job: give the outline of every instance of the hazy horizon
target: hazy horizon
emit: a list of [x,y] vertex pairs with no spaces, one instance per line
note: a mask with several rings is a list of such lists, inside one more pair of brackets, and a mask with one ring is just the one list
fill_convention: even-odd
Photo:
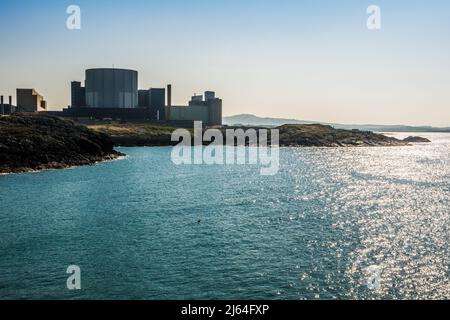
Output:
[[[256,114],[252,114],[242,113],[243,114],[225,115],[223,117],[224,119],[227,118],[243,117],[248,116],[255,117],[258,119],[264,119],[294,121],[300,121],[312,123],[334,124],[341,125],[345,125],[352,126],[350,125],[371,126],[410,126],[408,125],[392,123],[383,124],[371,123],[345,123],[327,122],[315,119],[298,119],[294,118],[274,117],[263,117]],[[411,127],[423,127],[442,128],[446,128],[444,129],[450,128],[450,126],[445,126],[437,127],[439,126],[419,125],[412,125]]]
[[[185,104],[194,93],[213,90],[224,100],[224,116],[251,114],[264,117],[310,120],[335,123],[405,125],[449,127],[450,123],[450,3],[446,1],[367,1],[347,0],[339,2],[329,0],[319,1],[269,0],[228,1],[200,0],[150,1],[138,0],[125,2],[97,1],[42,1],[38,3],[20,0],[13,2],[1,2],[0,36],[2,40],[0,94],[15,96],[15,89],[21,87],[34,88],[45,97],[51,110],[61,109],[70,103],[70,80],[84,81],[84,69],[96,67],[130,68],[139,71],[139,88],[162,87],[169,83],[173,85],[173,104]],[[66,8],[73,3],[81,7],[81,30],[66,29]],[[366,26],[367,15],[366,10],[370,4],[381,7],[381,30],[368,30]]]

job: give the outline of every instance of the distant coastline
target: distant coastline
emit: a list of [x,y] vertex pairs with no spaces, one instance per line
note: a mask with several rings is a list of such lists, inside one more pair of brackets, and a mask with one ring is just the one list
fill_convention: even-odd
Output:
[[223,123],[226,125],[236,126],[234,125],[251,126],[266,126],[275,127],[287,124],[318,124],[329,125],[337,129],[342,129],[351,130],[355,129],[364,131],[381,132],[450,132],[450,127],[446,127],[418,126],[394,125],[361,124],[343,124],[331,123],[316,121],[310,121],[294,119],[289,119],[265,117],[261,117],[251,114],[238,114],[240,115],[227,116],[223,118]]

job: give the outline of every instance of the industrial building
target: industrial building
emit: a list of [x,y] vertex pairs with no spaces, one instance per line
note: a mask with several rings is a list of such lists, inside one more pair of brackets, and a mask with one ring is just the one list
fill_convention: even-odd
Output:
[[86,100],[85,89],[86,88],[81,86],[81,82],[73,81],[71,84],[71,106],[74,108],[82,107],[86,105]]
[[218,125],[222,124],[222,100],[215,97],[215,93],[211,91],[207,91],[204,95],[205,99],[203,99],[203,95],[196,95],[192,96],[191,100],[188,106],[167,106],[171,110],[167,112],[169,116],[168,121],[178,122],[187,121],[193,122],[194,121],[201,121],[211,126]]
[[90,69],[86,71],[85,94],[86,106],[92,108],[138,108],[138,72],[133,70],[117,69]]
[[194,121],[201,121],[207,126],[222,126],[222,100],[216,97],[214,91],[206,91],[203,96],[194,94],[188,104],[183,106],[177,105],[172,105],[172,88],[170,84],[165,88],[138,89],[138,72],[133,70],[108,68],[97,68],[85,70],[85,86],[82,86],[82,82],[76,81],[71,82],[71,105],[61,111],[47,111],[47,104],[43,97],[34,89],[17,89],[17,106],[12,105],[12,96],[9,96],[9,104],[4,103],[4,97],[1,95],[0,108],[0,115],[11,114],[15,112],[41,112],[46,111],[50,114],[70,118],[101,119],[108,119],[112,120],[150,122],[180,126],[192,126]]
[[41,112],[47,110],[47,104],[42,95],[39,94],[36,90],[32,89],[17,89],[17,95],[16,99],[17,105],[17,112]]
[[138,104],[139,108],[146,108],[148,111],[149,118],[154,120],[161,121],[166,120],[165,102],[166,90],[163,88],[153,88],[146,90],[138,90]]
[[0,115],[8,115],[17,112],[42,112],[47,111],[47,104],[42,95],[41,95],[34,89],[16,89],[16,106],[13,105],[12,100],[12,96],[9,96],[9,100],[8,104],[5,103],[4,96],[0,96]]
[[108,68],[86,70],[86,78],[84,87],[77,81],[71,82],[71,106],[63,111],[62,115],[67,117],[104,119],[109,118],[115,120],[148,121],[182,125],[189,125],[196,121],[202,121],[209,126],[222,125],[222,100],[215,97],[215,93],[211,91],[205,92],[205,99],[201,96],[194,95],[187,106],[172,106],[172,86],[168,84],[167,89],[163,88],[138,89],[138,72],[133,70]]
[[0,115],[8,115],[13,113],[17,111],[17,107],[12,104],[12,96],[9,96],[9,103],[7,104],[4,103],[4,97],[2,94],[0,97]]

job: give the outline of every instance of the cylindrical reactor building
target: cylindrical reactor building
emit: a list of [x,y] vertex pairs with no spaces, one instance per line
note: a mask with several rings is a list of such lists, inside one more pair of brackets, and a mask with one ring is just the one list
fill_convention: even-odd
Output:
[[86,84],[85,82],[86,106],[94,108],[134,108],[138,107],[138,72],[133,70],[119,69],[104,68],[100,69],[90,69],[86,70]]

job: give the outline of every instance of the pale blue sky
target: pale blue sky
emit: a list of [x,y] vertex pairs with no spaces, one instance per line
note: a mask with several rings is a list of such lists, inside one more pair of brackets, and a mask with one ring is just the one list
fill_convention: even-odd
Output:
[[[0,57],[0,92],[5,95],[15,94],[15,87],[34,87],[45,96],[51,109],[59,109],[70,103],[70,80],[84,80],[84,68],[117,66],[139,70],[140,87],[159,87],[171,82],[174,87],[174,103],[184,104],[194,92],[199,93],[206,89],[215,90],[224,100],[224,114],[253,113],[262,116],[283,117],[345,123],[404,124],[450,126],[450,1],[400,0],[367,1],[363,0],[307,0],[253,0],[97,1],[31,1],[0,1],[0,38],[2,43]],[[80,5],[82,12],[82,30],[72,32],[66,28],[66,8],[71,4]],[[369,31],[366,27],[366,8],[373,3],[382,9],[382,31]]]

